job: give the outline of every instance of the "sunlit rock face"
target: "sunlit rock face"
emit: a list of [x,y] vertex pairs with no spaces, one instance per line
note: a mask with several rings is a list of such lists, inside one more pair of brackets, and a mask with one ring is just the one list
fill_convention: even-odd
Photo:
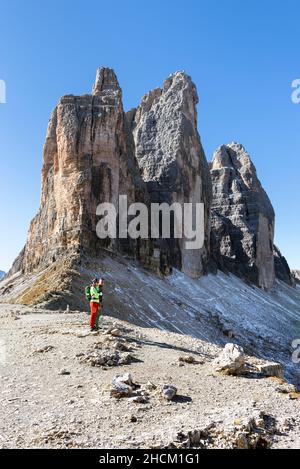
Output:
[[96,206],[103,202],[112,202],[118,211],[118,196],[126,193],[129,203],[145,199],[145,187],[135,160],[133,138],[128,130],[122,104],[122,93],[115,74],[110,68],[100,68],[97,72],[96,81],[91,95],[78,96],[68,95],[61,98],[49,121],[43,157],[41,202],[39,212],[31,223],[22,263],[23,270],[30,271],[44,263],[53,262],[61,255],[71,252],[83,252],[93,255],[99,254],[99,249],[105,248],[110,250],[119,249],[139,257],[138,243],[130,240],[100,240],[96,234],[96,224],[99,219],[96,215]]

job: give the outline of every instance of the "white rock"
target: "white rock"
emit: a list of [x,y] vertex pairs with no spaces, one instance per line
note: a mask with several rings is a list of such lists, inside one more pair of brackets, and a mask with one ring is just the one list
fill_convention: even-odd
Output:
[[119,382],[121,382],[130,385],[132,385],[133,381],[132,379],[132,375],[129,373],[124,373],[123,375],[117,376],[114,378]]
[[112,388],[110,392],[111,396],[118,398],[123,397],[129,397],[131,396],[133,391],[132,384],[132,378],[130,374],[128,373],[123,374],[125,375],[119,376],[115,376],[112,381]]
[[225,373],[226,374],[233,374],[235,375],[243,373],[245,365],[245,357],[243,348],[237,345],[232,343],[227,343],[224,348],[220,355],[214,360],[213,365],[216,371]]
[[273,376],[280,378],[283,378],[284,374],[283,366],[279,363],[264,363],[266,364],[262,364],[256,365],[257,370],[264,375],[268,377]]

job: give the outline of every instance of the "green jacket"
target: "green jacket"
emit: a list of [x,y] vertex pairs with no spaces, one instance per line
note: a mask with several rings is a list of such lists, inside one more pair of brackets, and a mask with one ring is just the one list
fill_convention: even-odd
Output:
[[103,294],[102,290],[99,286],[93,287],[95,286],[91,286],[90,290],[91,300],[89,301],[100,303],[100,302],[102,299]]

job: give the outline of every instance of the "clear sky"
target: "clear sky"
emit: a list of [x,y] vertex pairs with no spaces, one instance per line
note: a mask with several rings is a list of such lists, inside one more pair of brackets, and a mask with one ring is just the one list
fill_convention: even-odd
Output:
[[292,268],[300,267],[299,233],[300,137],[300,105],[293,104],[291,98],[291,82],[300,77],[299,44],[300,0],[286,0],[282,2],[271,0],[150,0],[79,1],[73,0],[0,0],[0,79],[5,80],[7,89],[7,104],[0,104],[0,151],[1,165],[0,188],[0,269],[7,270],[25,241],[29,223],[39,206],[42,151],[49,116],[60,96],[66,94],[84,94],[90,92],[97,67],[103,65],[114,68],[123,89],[124,106],[126,110],[137,105],[144,93],[157,86],[171,73],[177,70],[184,70],[191,75],[197,86],[200,99],[198,110],[200,135],[208,160],[220,144],[238,140],[244,145],[252,157],[263,185],[270,197],[276,212],[276,241]]

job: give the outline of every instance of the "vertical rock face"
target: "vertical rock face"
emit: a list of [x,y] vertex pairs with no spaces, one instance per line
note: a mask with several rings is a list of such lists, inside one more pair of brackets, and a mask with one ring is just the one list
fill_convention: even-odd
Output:
[[274,245],[273,253],[274,255],[275,273],[275,277],[291,286],[294,286],[295,282],[287,261],[283,255],[281,253],[277,246]]
[[[198,99],[195,87],[190,78],[182,72],[177,72],[165,81],[163,89],[154,90],[144,97],[139,108],[124,115],[121,90],[114,71],[105,67],[97,70],[96,80],[91,95],[78,96],[68,95],[61,98],[49,121],[43,157],[41,202],[39,212],[31,223],[26,245],[13,267],[11,273],[20,268],[26,273],[48,265],[67,253],[86,254],[96,257],[103,249],[128,253],[138,259],[153,270],[168,273],[174,265],[194,278],[206,272],[209,255],[209,227],[211,192],[210,174],[197,130],[196,106]],[[127,195],[128,204],[135,202],[165,202],[170,203],[203,202],[205,210],[204,247],[188,250],[184,239],[134,240],[130,239],[100,240],[96,234],[96,225],[100,218],[96,214],[96,207],[103,202],[111,202],[119,210],[118,195]]]
[[200,249],[186,249],[186,238],[160,241],[157,245],[160,252],[161,263],[177,267],[192,277],[197,277],[206,272],[209,255],[209,245],[211,190],[211,184],[208,165],[202,147],[197,129],[197,117],[196,106],[198,98],[195,86],[188,75],[182,72],[176,72],[165,81],[162,89],[158,88],[150,92],[143,97],[138,108],[128,113],[128,117],[134,136],[136,156],[143,178],[146,183],[151,202],[155,203],[182,204],[186,202],[204,203],[205,216],[204,237],[204,246]]
[[[96,217],[96,206],[102,202],[112,202],[118,208],[118,194],[127,194],[129,203],[142,199],[145,189],[134,157],[133,140],[127,128],[122,105],[122,93],[113,70],[105,68],[99,68],[92,95],[78,96],[69,95],[61,98],[51,117],[48,127],[43,157],[41,205],[38,213],[31,223],[26,246],[22,258],[22,269],[29,272],[42,263],[49,263],[67,251],[84,251],[89,254],[96,254],[101,247],[109,248],[122,247],[118,241],[101,240],[96,236],[95,227],[100,217]],[[134,254],[135,247],[124,241],[124,249]]]
[[[87,254],[93,256],[99,255],[102,249],[127,253],[135,257],[153,270],[168,273],[173,265],[194,277],[205,273],[209,255],[209,220],[211,193],[210,175],[197,130],[196,104],[198,99],[195,87],[190,78],[179,71],[164,82],[164,88],[152,91],[143,98],[139,108],[124,115],[121,90],[113,70],[101,67],[98,71],[91,95],[78,96],[68,95],[61,98],[49,121],[43,157],[41,202],[38,213],[31,223],[25,247],[13,266],[10,273],[20,269],[25,273],[50,264],[65,254]],[[205,210],[204,246],[196,250],[186,250],[185,239],[158,239],[154,242],[146,240],[119,239],[99,239],[96,234],[96,227],[99,217],[96,213],[97,206],[103,202],[111,202],[120,213],[119,195],[127,195],[128,206],[134,202],[166,202],[170,203],[203,202]]]
[[249,156],[242,145],[234,143],[229,145],[223,145],[215,152],[211,166],[211,173],[213,189],[212,216],[212,252],[219,268],[227,270],[242,277],[264,289],[270,289],[273,285],[275,277],[273,249],[274,225],[274,209],[257,176],[255,168]]

